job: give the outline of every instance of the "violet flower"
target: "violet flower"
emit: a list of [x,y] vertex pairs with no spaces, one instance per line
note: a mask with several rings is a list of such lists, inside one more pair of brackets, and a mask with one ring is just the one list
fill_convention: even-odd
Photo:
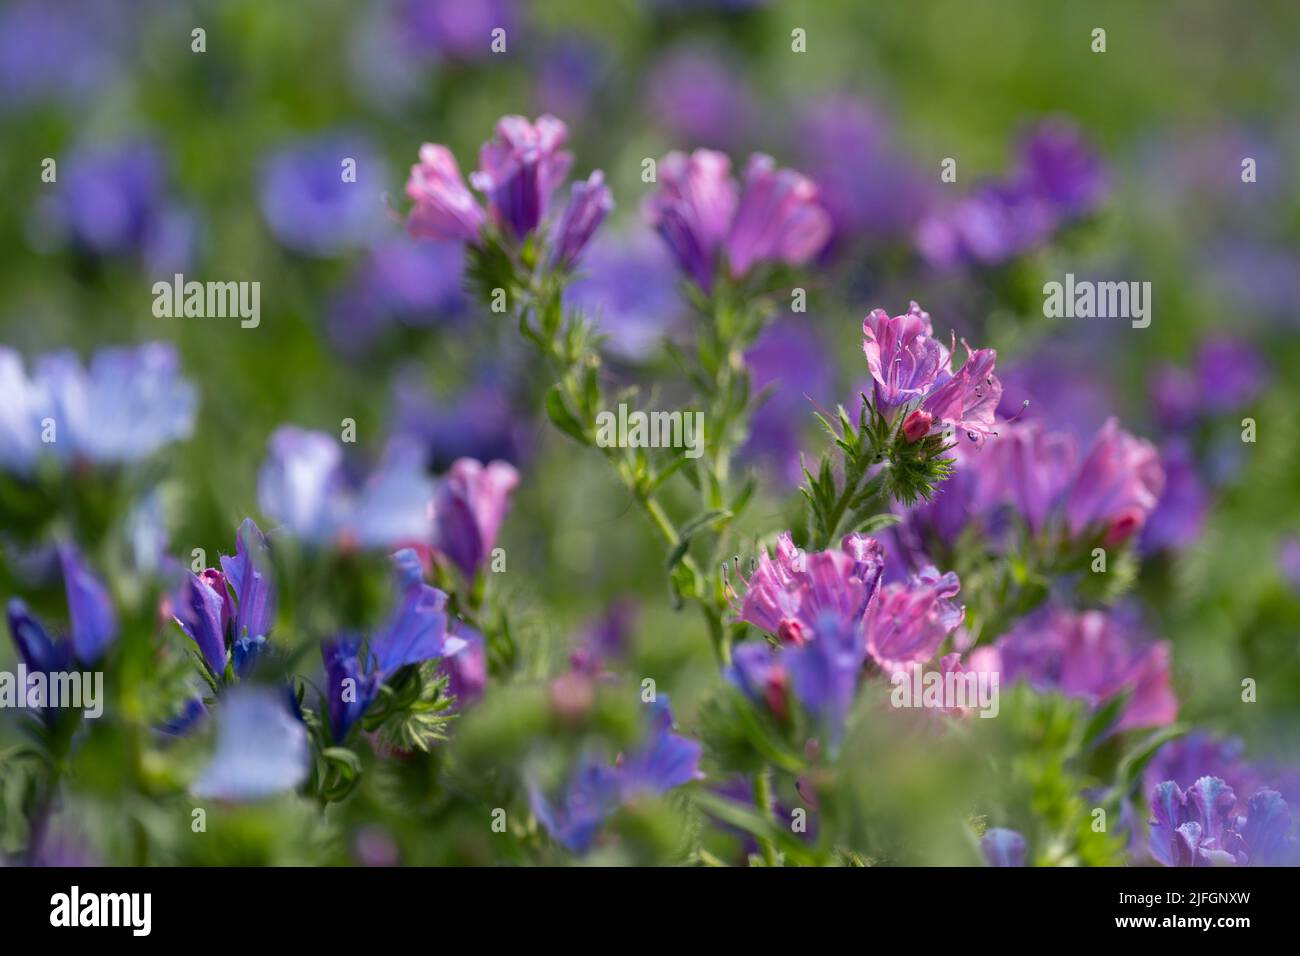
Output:
[[1165,866],[1249,865],[1292,865],[1296,863],[1296,840],[1290,836],[1291,818],[1287,804],[1276,791],[1260,790],[1249,800],[1244,817],[1232,813],[1238,797],[1221,778],[1205,776],[1199,779],[1184,793],[1172,779],[1159,784],[1152,800],[1152,818],[1148,848],[1154,858]]
[[32,377],[25,374],[18,354],[0,347],[0,380],[6,399],[0,413],[0,468],[23,476],[30,475],[44,452],[67,464],[84,462],[105,468],[141,461],[174,441],[188,438],[193,429],[197,395],[192,385],[180,377],[178,355],[170,344],[149,343],[135,348],[105,348],[95,353],[86,369],[71,352],[50,353],[38,359]]
[[93,665],[99,662],[118,637],[119,625],[108,589],[87,567],[75,547],[66,543],[58,548],[68,608],[69,627],[66,635],[55,639],[37,618],[32,615],[23,601],[15,598],[10,600],[7,607],[8,626],[20,659],[30,674],[50,674],[64,671],[75,663]]
[[598,170],[591,173],[588,180],[576,182],[572,185],[570,199],[554,231],[551,250],[553,267],[571,270],[587,246],[594,233],[613,208],[612,194],[603,181],[603,173]]
[[980,847],[989,865],[995,867],[1024,867],[1026,858],[1026,842],[1023,836],[1015,831],[1003,828],[989,828],[981,839]]
[[964,342],[968,358],[957,372],[951,371],[951,350],[934,339],[929,315],[913,300],[907,314],[891,317],[883,310],[873,310],[863,322],[864,350],[873,382],[873,403],[889,421],[903,408],[924,413],[929,419],[910,419],[909,441],[924,437],[917,422],[926,422],[929,434],[951,429],[979,446],[993,432],[994,416],[1003,391],[999,379],[993,374],[997,356],[994,349],[971,350]]
[[867,654],[886,671],[921,663],[933,659],[943,642],[964,620],[965,608],[950,600],[960,591],[960,583],[954,571],[941,574],[931,565],[914,574],[906,584],[889,584],[882,586],[864,621]]
[[311,759],[307,728],[292,711],[284,694],[267,687],[239,686],[224,694],[217,716],[217,742],[212,758],[191,789],[196,796],[230,801],[257,801],[294,789],[308,777]]
[[472,580],[490,556],[506,513],[509,496],[520,480],[517,470],[507,463],[498,460],[486,465],[472,459],[459,459],[440,481],[434,498],[433,546],[462,572],[466,580]]
[[265,537],[251,519],[245,519],[238,530],[234,557],[221,555],[221,571],[210,567],[198,575],[185,570],[183,581],[171,596],[170,605],[174,619],[183,632],[194,642],[206,664],[218,680],[225,673],[228,651],[236,674],[242,676],[248,673],[271,632],[275,615],[275,594],[270,575],[269,550]]
[[[262,215],[273,236],[283,245],[304,256],[329,257],[360,248],[377,237],[383,225],[382,210],[375,198],[383,189],[379,172],[384,166],[369,143],[345,134],[327,134],[285,145],[271,153],[262,164],[259,202]],[[355,161],[355,180],[344,180],[342,163],[346,158]]]
[[572,154],[561,149],[568,137],[565,123],[550,115],[540,116],[535,123],[521,116],[511,115],[498,120],[494,138],[483,145],[480,151],[479,169],[470,176],[471,185],[487,195],[491,216],[498,226],[521,241],[539,226],[545,215],[552,193],[565,179],[572,164]]
[[830,218],[818,202],[816,185],[804,175],[788,169],[777,169],[772,157],[755,153],[747,163],[742,190],[730,176],[730,161],[724,154],[700,149],[688,156],[679,152],[668,153],[659,164],[660,190],[645,203],[646,216],[664,239],[684,273],[706,292],[711,290],[719,255],[725,251],[731,278],[738,281],[759,263],[780,261],[793,266],[805,263],[820,251],[831,234]]
[[412,167],[404,192],[415,203],[407,219],[407,229],[413,237],[476,243],[486,218],[482,209],[465,184],[453,154],[445,146],[427,143],[421,146],[419,153],[420,162]]
[[428,512],[435,485],[425,472],[422,452],[411,443],[400,439],[391,442],[378,466],[359,486],[353,487],[345,475],[342,444],[330,434],[282,425],[271,436],[267,458],[258,473],[258,499],[263,513],[287,529],[293,536],[310,545],[385,550],[426,541],[431,526]]
[[998,671],[1004,684],[1023,679],[1042,692],[1054,690],[1071,697],[1080,697],[1095,707],[1124,691],[1131,696],[1113,730],[1162,726],[1171,723],[1177,716],[1177,703],[1171,684],[1169,643],[1150,641],[1114,612],[1093,611],[1075,612],[1048,607],[1021,620],[1010,632],[980,651],[976,669]]
[[[421,563],[415,550],[404,549],[392,555],[398,600],[388,619],[366,645],[355,635],[343,636],[322,644],[322,656],[326,670],[327,702],[333,741],[342,743],[353,724],[362,717],[378,693],[379,686],[405,666],[442,658],[445,665],[448,657],[464,657],[453,669],[453,681],[467,697],[482,692],[482,679],[474,670],[472,642],[477,635],[460,625],[452,632],[446,609],[448,595],[424,582]],[[468,699],[457,702],[464,707]]]
[[1152,445],[1121,430],[1113,417],[1102,427],[1081,466],[1066,500],[1065,515],[1071,533],[1078,538],[1085,532],[1099,532],[1104,547],[1116,547],[1140,531],[1164,490],[1165,478],[1158,454]]

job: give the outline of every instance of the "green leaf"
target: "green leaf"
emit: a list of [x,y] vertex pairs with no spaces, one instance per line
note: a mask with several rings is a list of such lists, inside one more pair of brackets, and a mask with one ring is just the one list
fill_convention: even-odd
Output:
[[548,417],[559,430],[585,445],[589,445],[591,441],[581,425],[570,410],[565,400],[561,387],[557,384],[552,386],[545,395],[545,409]]

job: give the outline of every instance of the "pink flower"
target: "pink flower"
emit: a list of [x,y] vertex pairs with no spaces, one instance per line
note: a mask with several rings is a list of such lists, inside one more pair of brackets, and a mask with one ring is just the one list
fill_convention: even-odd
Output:
[[566,178],[572,163],[572,154],[559,148],[567,141],[567,128],[563,122],[550,115],[542,115],[534,123],[522,116],[508,115],[497,121],[495,138],[482,145],[478,170],[470,176],[471,185],[487,195],[492,217],[499,227],[521,240],[541,223],[553,192]]
[[891,317],[882,309],[874,309],[863,321],[864,351],[874,384],[873,393],[876,406],[884,413],[900,405],[923,398],[933,389],[941,374],[950,375],[950,351],[933,337],[930,316],[913,300],[907,314]]
[[1069,433],[1048,431],[1039,421],[1022,424],[1003,423],[997,440],[980,453],[983,460],[978,462],[980,476],[977,507],[983,509],[1010,503],[1023,516],[1033,532],[1039,531],[1063,496],[1074,476],[1078,455],[1075,440]]
[[994,416],[1002,394],[1001,382],[992,374],[996,363],[996,350],[986,348],[974,351],[963,341],[968,357],[960,370],[948,378],[926,397],[921,407],[933,416],[936,422],[965,434],[978,447],[993,430]]
[[1101,531],[1103,546],[1112,547],[1122,544],[1141,528],[1163,493],[1165,477],[1156,449],[1149,443],[1121,430],[1113,418],[1107,421],[1096,437],[1068,495],[1065,511],[1071,534],[1077,537],[1086,531]]
[[689,156],[677,151],[671,152],[662,159],[658,169],[660,189],[646,202],[646,216],[666,242],[682,270],[704,289],[711,289],[716,254],[728,232],[738,201],[738,189],[730,174],[730,160],[726,155],[715,151],[699,149]]
[[420,149],[420,163],[412,167],[405,189],[406,195],[416,203],[407,220],[407,229],[414,238],[476,242],[486,217],[477,201],[465,185],[454,156],[445,146],[426,143]]
[[726,250],[733,279],[743,277],[759,261],[780,261],[790,265],[802,265],[819,252],[829,239],[832,229],[831,216],[819,205],[817,188],[811,179],[791,169],[777,169],[773,157],[754,153],[747,164],[741,198],[726,244]]
[[964,608],[949,600],[961,590],[957,574],[950,572],[942,575],[931,565],[910,578],[906,584],[894,583],[881,588],[865,619],[866,647],[868,655],[887,671],[931,660],[943,642],[964,620]]
[[519,477],[517,470],[507,462],[495,461],[485,466],[473,458],[457,459],[439,484],[434,501],[434,547],[461,570],[466,579],[473,579],[492,551],[507,509],[509,496],[518,483]]
[[726,583],[728,596],[737,608],[737,617],[777,637],[787,644],[801,645],[813,638],[818,617],[829,614],[839,621],[853,625],[861,619],[877,591],[884,562],[883,549],[875,539],[857,534],[846,536],[840,549],[809,554],[795,547],[789,533],[778,535],[775,558],[763,552],[745,586],[743,599]]

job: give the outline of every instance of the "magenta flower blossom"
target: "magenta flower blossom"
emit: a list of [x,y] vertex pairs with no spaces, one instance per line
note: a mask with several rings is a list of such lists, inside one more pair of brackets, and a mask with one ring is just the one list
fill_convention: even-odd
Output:
[[444,145],[426,143],[419,150],[420,163],[413,166],[404,192],[415,204],[407,220],[408,231],[415,238],[476,242],[486,218],[482,209],[465,184],[454,156]]
[[703,289],[711,289],[715,268],[715,258],[727,234],[738,203],[738,187],[730,175],[730,159],[722,153],[700,149],[688,156],[675,150],[661,160],[658,169],[660,188],[645,204],[646,218],[659,232],[683,271]]
[[572,185],[571,197],[554,231],[552,251],[553,265],[567,269],[572,267],[584,251],[592,236],[614,206],[611,192],[604,182],[603,173],[598,170],[591,173],[588,180],[576,182]]
[[483,145],[480,151],[479,169],[470,175],[471,184],[487,196],[491,215],[499,227],[521,240],[538,228],[546,212],[551,195],[566,177],[572,164],[572,154],[561,149],[567,139],[567,126],[552,115],[542,115],[534,123],[522,116],[510,115],[498,120],[494,138]]
[[1041,530],[1062,499],[1074,476],[1077,460],[1077,445],[1069,433],[1048,431],[1039,420],[1022,424],[1002,424],[997,441],[984,450],[973,464],[979,474],[976,508],[988,510],[1003,504],[1011,504],[1035,533]]
[[1110,419],[1101,429],[1081,467],[1066,500],[1065,513],[1071,533],[1078,538],[1086,531],[1100,533],[1103,546],[1114,547],[1125,542],[1144,525],[1147,517],[1156,506],[1164,489],[1165,478],[1156,449],[1149,443],[1121,430],[1114,419]]
[[434,500],[433,546],[455,565],[468,580],[474,578],[495,546],[498,533],[507,509],[509,496],[520,480],[517,470],[507,462],[495,461],[486,466],[476,460],[465,458],[456,461],[438,485]]
[[1169,643],[1150,641],[1114,612],[1093,611],[1079,612],[1050,608],[1026,617],[991,647],[982,648],[972,656],[972,669],[999,672],[1004,683],[1023,679],[1040,691],[1058,691],[1066,696],[1082,698],[1095,707],[1124,691],[1131,696],[1114,729],[1121,730],[1169,725],[1176,717],[1178,705],[1171,684]]
[[700,149],[688,156],[678,151],[667,154],[659,164],[660,190],[646,202],[646,217],[660,233],[684,271],[702,290],[711,290],[720,252],[726,252],[731,278],[740,279],[761,262],[781,261],[791,265],[803,264],[819,252],[831,236],[830,217],[818,202],[816,185],[795,170],[777,169],[771,157],[755,153],[747,164],[743,192],[730,175],[730,160],[722,153]]
[[1002,393],[1002,385],[994,373],[997,353],[992,348],[973,351],[966,344],[967,360],[955,374],[951,368],[951,350],[933,337],[930,316],[914,300],[905,315],[891,317],[882,309],[873,310],[863,321],[863,349],[872,378],[872,403],[889,421],[904,406],[912,409],[907,418],[906,439],[915,442],[928,433],[950,429],[964,434],[978,447],[993,430],[994,418]]
[[745,586],[743,598],[726,582],[727,594],[737,612],[737,619],[748,622],[790,644],[801,645],[814,634],[818,618],[825,613],[850,624],[859,622],[877,592],[884,563],[883,549],[875,539],[857,534],[846,536],[840,549],[808,554],[794,545],[789,533],[781,533],[777,539],[775,559],[763,551]]
[[925,662],[933,658],[946,638],[962,624],[966,609],[950,600],[960,591],[960,583],[954,571],[942,575],[931,565],[914,574],[906,584],[888,584],[881,588],[876,600],[868,611],[864,625],[867,654],[886,671]]
[[873,403],[883,413],[923,398],[932,390],[942,371],[950,367],[950,350],[933,337],[930,316],[913,300],[906,315],[891,317],[882,309],[874,309],[863,321],[864,351],[873,381]]
[[772,157],[754,153],[747,164],[739,205],[725,246],[732,277],[737,279],[746,275],[758,262],[777,261],[796,266],[808,261],[824,247],[830,236],[832,227],[829,215],[819,203],[817,187],[808,177],[789,169],[778,169]]

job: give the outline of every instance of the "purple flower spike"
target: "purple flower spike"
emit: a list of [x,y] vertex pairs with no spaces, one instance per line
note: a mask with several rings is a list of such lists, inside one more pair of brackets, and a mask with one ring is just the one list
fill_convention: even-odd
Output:
[[572,154],[561,149],[567,139],[567,128],[563,122],[550,115],[540,116],[534,124],[522,116],[512,115],[498,120],[495,138],[482,146],[480,153],[479,170],[471,174],[470,181],[474,187],[487,195],[492,216],[499,227],[521,240],[536,229],[545,215],[551,195],[567,176],[572,162]]
[[754,154],[747,165],[740,202],[726,244],[726,250],[733,279],[743,277],[756,264],[762,261],[780,261],[790,265],[801,265],[820,252],[830,238],[832,225],[829,214],[819,205],[817,187],[808,177],[789,169],[777,169],[773,158],[763,154]]
[[1026,858],[1026,842],[1023,836],[1015,831],[1003,828],[989,828],[981,840],[981,849],[990,866],[997,867],[1024,867]]
[[518,483],[519,477],[517,470],[506,462],[495,461],[486,466],[473,459],[458,459],[440,483],[434,499],[434,547],[458,567],[466,579],[473,579],[492,551],[507,509],[509,496]]
[[585,249],[592,236],[614,206],[611,192],[604,182],[603,172],[597,170],[584,182],[575,182],[571,189],[571,198],[556,228],[552,253],[554,265],[568,270],[573,267]]
[[660,189],[646,202],[646,217],[660,234],[677,260],[679,267],[702,289],[708,292],[712,287],[717,253],[731,226],[738,202],[738,189],[730,174],[730,159],[722,153],[700,149],[689,155],[674,151],[664,157],[658,167]]
[[1081,467],[1066,501],[1066,517],[1071,533],[1077,537],[1088,531],[1099,531],[1105,547],[1118,546],[1140,531],[1164,490],[1165,476],[1156,450],[1151,444],[1122,431],[1112,417],[1102,428]]
[[415,204],[407,220],[407,229],[414,238],[476,242],[486,218],[482,209],[465,184],[454,156],[445,146],[426,143],[420,148],[420,162],[412,167],[405,189],[406,194]]
[[75,548],[66,545],[60,547],[59,551],[68,603],[72,646],[78,661],[84,664],[95,664],[117,637],[118,623],[111,599],[106,587],[86,567]]

